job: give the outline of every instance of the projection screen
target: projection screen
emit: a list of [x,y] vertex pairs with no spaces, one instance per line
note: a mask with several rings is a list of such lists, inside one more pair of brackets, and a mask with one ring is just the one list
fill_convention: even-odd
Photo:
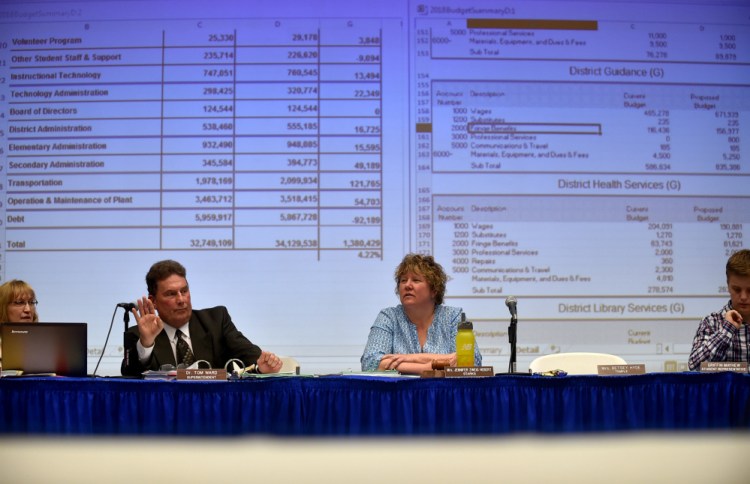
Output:
[[20,278],[35,287],[42,321],[88,322],[90,373],[119,375],[124,319],[116,303],[133,301],[146,294],[144,275],[153,262],[171,257],[187,267],[194,308],[225,305],[239,329],[262,348],[299,359],[304,374],[357,370],[371,323],[381,308],[398,304],[392,272],[407,252],[433,254],[450,276],[445,304],[462,307],[474,326],[485,364],[507,372],[509,351],[507,296],[518,298],[518,369],[524,371],[536,355],[568,351],[609,351],[653,371],[683,371],[698,321],[728,301],[724,267],[727,257],[744,246],[744,224],[750,225],[750,191],[746,161],[750,106],[750,9],[747,2],[635,1],[343,1],[117,0],[109,1],[4,1],[0,6],[0,173],[2,242],[1,281]]

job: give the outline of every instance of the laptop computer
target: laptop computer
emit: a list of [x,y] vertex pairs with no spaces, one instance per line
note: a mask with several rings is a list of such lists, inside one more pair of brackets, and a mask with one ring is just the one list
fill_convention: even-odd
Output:
[[52,373],[63,376],[87,376],[87,323],[62,323],[46,322],[44,323],[4,323],[0,325],[0,331],[2,354],[2,368],[4,374],[8,370],[19,370],[26,374],[43,374]]

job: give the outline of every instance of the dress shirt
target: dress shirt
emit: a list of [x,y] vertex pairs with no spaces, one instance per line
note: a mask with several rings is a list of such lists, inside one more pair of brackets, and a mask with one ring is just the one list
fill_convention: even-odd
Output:
[[[176,331],[179,329],[183,334],[183,338],[190,347],[192,352],[192,345],[189,332],[189,324],[185,323],[182,327],[175,328],[165,323],[162,330],[166,332],[176,360],[179,360],[176,349],[177,339]],[[139,339],[136,344],[139,360],[143,363],[148,361],[154,349],[154,345],[147,348],[143,346]]]

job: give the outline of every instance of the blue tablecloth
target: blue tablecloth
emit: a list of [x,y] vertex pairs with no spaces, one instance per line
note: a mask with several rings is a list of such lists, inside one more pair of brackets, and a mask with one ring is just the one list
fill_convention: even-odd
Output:
[[750,375],[730,373],[661,373],[633,376],[570,376],[566,377],[508,376],[438,379],[339,377],[285,377],[223,382],[149,381],[108,378],[4,378],[0,380],[0,434],[160,435],[236,435],[259,434],[293,436],[499,434],[518,432],[590,432],[644,430],[750,429]]

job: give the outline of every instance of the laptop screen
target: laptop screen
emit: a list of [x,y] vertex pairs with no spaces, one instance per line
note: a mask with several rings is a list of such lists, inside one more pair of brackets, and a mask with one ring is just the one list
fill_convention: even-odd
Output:
[[87,323],[58,323],[46,322],[44,323],[5,323],[0,326],[0,331],[2,350],[2,370],[20,370],[25,374],[52,373],[64,376],[87,376]]

